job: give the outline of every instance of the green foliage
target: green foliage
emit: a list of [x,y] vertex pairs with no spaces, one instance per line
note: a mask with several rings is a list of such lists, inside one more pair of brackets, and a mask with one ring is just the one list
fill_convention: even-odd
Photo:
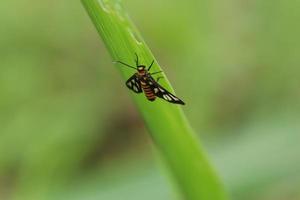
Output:
[[[120,66],[125,77],[121,80],[108,52],[99,40],[98,36],[80,1],[33,1],[12,0],[1,2],[0,11],[0,110],[0,200],[80,200],[84,199],[99,200],[164,200],[175,199],[168,182],[155,161],[147,132],[128,94],[124,80],[134,72]],[[236,200],[291,200],[300,199],[300,150],[299,139],[300,97],[299,92],[300,56],[299,1],[266,0],[262,1],[208,0],[153,0],[149,1],[131,0],[122,2],[156,56],[179,96],[185,100],[184,112],[196,133],[201,133],[202,142],[232,198]],[[120,59],[133,64],[134,55],[129,52]],[[152,56],[142,55],[146,65],[152,60]],[[132,94],[134,98],[145,100],[143,96]],[[163,86],[168,86],[168,82],[161,81]],[[151,105],[166,103],[161,101]]]

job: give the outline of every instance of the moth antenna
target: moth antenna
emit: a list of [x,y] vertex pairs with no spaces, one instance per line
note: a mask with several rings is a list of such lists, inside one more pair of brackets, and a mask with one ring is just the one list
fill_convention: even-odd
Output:
[[136,52],[135,51],[136,61],[135,59],[136,63],[136,66],[138,66],[138,56]]
[[147,70],[150,71],[151,68],[154,62],[154,59],[150,65]]
[[137,68],[125,63],[121,61],[115,61],[112,63],[119,63],[124,65],[130,68],[132,68],[136,70],[137,70]]

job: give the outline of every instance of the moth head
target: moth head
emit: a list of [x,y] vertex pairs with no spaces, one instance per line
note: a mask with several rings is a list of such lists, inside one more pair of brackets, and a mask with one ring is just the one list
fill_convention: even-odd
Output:
[[143,65],[139,65],[137,68],[138,72],[144,72],[145,70],[145,66]]

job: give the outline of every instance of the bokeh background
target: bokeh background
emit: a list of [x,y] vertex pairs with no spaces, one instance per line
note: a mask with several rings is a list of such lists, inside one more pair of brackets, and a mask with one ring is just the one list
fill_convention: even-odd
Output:
[[[41,1],[11,0],[0,2],[0,193],[0,200],[83,200],[155,200],[177,199],[171,181],[156,155],[155,148],[122,80],[95,29],[79,1]],[[188,103],[183,109],[192,126],[199,136],[232,198],[236,200],[300,200],[300,69],[300,26],[300,2],[296,0],[279,0],[249,1],[237,0],[190,0],[186,1],[172,0],[153,0],[149,1],[127,0],[123,4],[176,89],[176,93]]]

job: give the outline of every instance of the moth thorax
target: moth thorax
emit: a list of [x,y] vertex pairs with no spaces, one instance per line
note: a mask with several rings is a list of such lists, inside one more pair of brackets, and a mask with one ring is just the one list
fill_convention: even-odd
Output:
[[145,68],[140,68],[139,66],[138,70],[138,74],[141,76],[142,76],[146,75],[146,71]]

